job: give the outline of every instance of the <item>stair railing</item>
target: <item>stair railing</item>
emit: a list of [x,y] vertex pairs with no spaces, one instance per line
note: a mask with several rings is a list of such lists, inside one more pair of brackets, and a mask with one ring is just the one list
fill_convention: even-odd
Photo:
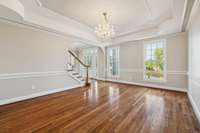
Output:
[[89,68],[90,66],[82,62],[71,50],[68,50],[69,54],[75,58],[73,59],[76,59],[82,66],[86,68],[86,75],[85,84],[86,86],[90,85],[89,82]]

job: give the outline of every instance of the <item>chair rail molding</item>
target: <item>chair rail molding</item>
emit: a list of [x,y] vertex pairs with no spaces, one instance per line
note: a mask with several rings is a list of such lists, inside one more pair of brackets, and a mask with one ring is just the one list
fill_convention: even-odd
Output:
[[[185,70],[181,71],[183,70],[167,70],[166,74],[167,73],[169,75],[188,75],[188,72]],[[145,71],[142,69],[133,69],[121,68],[120,70],[121,72],[125,72],[138,73],[142,73]]]
[[0,74],[0,80],[4,80],[15,79],[28,78],[43,77],[56,76],[60,75],[64,75],[68,74],[67,71],[48,71],[44,72],[35,72],[19,73],[14,73],[4,74]]

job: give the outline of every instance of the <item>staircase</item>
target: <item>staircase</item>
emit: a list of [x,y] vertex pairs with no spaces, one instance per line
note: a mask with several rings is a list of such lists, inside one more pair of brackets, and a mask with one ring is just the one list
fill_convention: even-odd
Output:
[[[67,65],[67,70],[71,77],[73,78],[82,84],[86,86],[90,85],[89,81],[88,70],[90,66],[88,65],[83,63],[78,57],[75,53],[70,50],[68,50],[69,56],[69,61]],[[83,70],[87,70],[85,72],[81,71]]]
[[82,84],[84,84],[85,80],[85,76],[84,78],[79,72],[75,71],[75,69],[72,69],[75,67],[71,64],[68,64],[68,69],[67,70],[71,77],[78,81]]

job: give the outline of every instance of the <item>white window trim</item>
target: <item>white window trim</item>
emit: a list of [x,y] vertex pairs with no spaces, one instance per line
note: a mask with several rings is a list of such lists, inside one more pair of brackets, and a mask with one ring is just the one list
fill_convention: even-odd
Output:
[[[164,83],[168,82],[167,81],[167,39],[155,39],[157,40],[145,41],[143,43],[143,80],[149,82]],[[147,79],[146,76],[146,68],[145,63],[146,53],[145,49],[146,51],[146,45],[149,45],[147,44],[160,40],[165,41],[164,48],[164,75],[163,79]]]
[[[116,46],[118,47],[114,46],[116,47],[107,47],[106,54],[107,52],[106,57],[107,62],[106,60],[107,66],[106,65],[107,69],[106,68],[107,72],[108,78],[120,78],[120,47]],[[118,71],[118,75],[111,75],[109,71],[109,61],[108,57],[109,59],[108,54],[108,50],[113,48],[117,48],[119,52],[119,59],[118,63],[119,61],[118,66],[119,70]]]

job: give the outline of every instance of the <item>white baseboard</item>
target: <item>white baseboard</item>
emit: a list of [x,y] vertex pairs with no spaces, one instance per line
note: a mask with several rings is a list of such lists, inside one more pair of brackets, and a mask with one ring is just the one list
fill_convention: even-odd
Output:
[[154,88],[164,89],[167,90],[178,91],[183,92],[187,92],[187,89],[183,88],[172,87],[168,86],[155,85],[151,84],[138,83],[134,82],[130,82],[118,80],[105,79],[107,80],[103,79],[106,81],[109,81],[114,82],[121,83],[134,85],[143,86]]
[[[0,105],[3,105],[12,103],[25,100],[37,97],[46,95],[58,92],[60,92],[71,89],[81,87],[84,85],[77,85],[73,86],[64,88],[54,89],[56,90],[45,91],[41,92],[28,95],[24,96],[17,97],[13,98],[0,100]],[[175,88],[177,87],[162,86],[149,84],[145,84],[132,82],[123,81],[119,80],[115,80],[100,78],[96,78],[96,79],[105,81],[109,81],[113,82],[122,83],[134,85],[144,86],[148,87],[157,88],[169,90],[179,91],[183,92],[187,92],[187,90],[185,89]]]
[[75,85],[73,86],[62,88],[60,88],[52,90],[40,92],[28,95],[18,97],[7,99],[0,100],[0,105],[4,105],[17,102],[29,99],[35,98],[40,96],[44,96],[50,94],[57,93],[55,92],[60,92],[76,88],[84,86],[82,85]]
[[102,81],[106,81],[106,79],[104,78],[94,77],[91,79],[101,80]]
[[191,104],[195,114],[200,124],[200,111],[197,106],[197,105],[194,100],[191,94],[188,92],[187,95],[188,93],[189,100]]

